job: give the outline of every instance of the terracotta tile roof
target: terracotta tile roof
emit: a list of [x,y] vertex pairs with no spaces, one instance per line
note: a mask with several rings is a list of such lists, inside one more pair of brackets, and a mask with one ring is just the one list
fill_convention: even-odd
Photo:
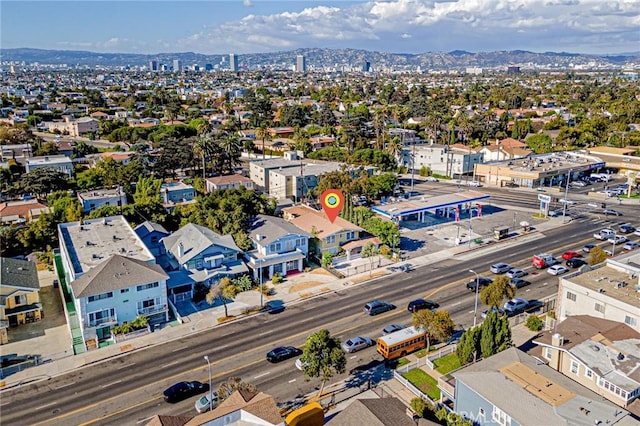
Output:
[[144,426],[184,426],[192,418],[185,416],[174,416],[156,415],[149,420]]
[[526,147],[526,144],[515,139],[511,138],[505,138],[507,139],[500,140],[496,143],[499,145],[504,146],[502,147],[519,148]]
[[363,229],[338,216],[332,224],[323,211],[319,211],[307,206],[302,205],[283,209],[283,213],[285,218],[297,227],[309,233],[315,230],[317,237],[322,238],[335,234],[343,230],[363,231]]
[[36,199],[24,201],[14,202],[7,202],[0,204],[0,217],[18,216],[26,218],[31,210],[36,209],[45,209],[48,207],[41,203]]
[[375,237],[371,237],[371,238],[362,239],[348,242],[342,246],[342,249],[346,250],[350,250],[350,249],[363,246],[367,244],[367,243],[371,243],[375,245],[379,245],[383,243],[381,241],[379,238]]

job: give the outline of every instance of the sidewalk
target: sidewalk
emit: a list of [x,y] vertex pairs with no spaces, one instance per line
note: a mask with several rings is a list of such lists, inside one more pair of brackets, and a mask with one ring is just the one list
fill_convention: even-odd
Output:
[[[562,218],[554,218],[537,225],[535,230],[525,235],[518,235],[498,243],[494,243],[470,248],[465,245],[441,250],[426,255],[413,258],[394,264],[395,268],[384,267],[373,271],[372,273],[366,272],[341,279],[337,279],[323,271],[315,277],[313,273],[288,277],[285,282],[277,285],[275,296],[268,298],[264,298],[264,302],[272,301],[286,306],[301,303],[306,299],[319,296],[328,292],[342,290],[346,287],[358,285],[392,274],[402,273],[400,267],[408,264],[412,268],[433,264],[468,252],[480,250],[494,250],[505,245],[516,245],[529,238],[539,237],[539,233],[562,225]],[[158,345],[184,337],[188,335],[201,332],[218,324],[218,318],[224,316],[224,307],[219,306],[189,316],[189,321],[182,324],[170,324],[154,332],[130,340],[77,355],[64,357],[30,368],[9,376],[3,381],[6,388],[59,375],[81,367],[113,358],[128,352]],[[252,314],[245,314],[246,308],[260,306],[260,292],[252,291],[239,296],[238,301],[228,305],[229,314],[238,316],[237,321]],[[3,348],[3,353],[7,352],[7,348]],[[0,383],[0,389],[4,384]]]

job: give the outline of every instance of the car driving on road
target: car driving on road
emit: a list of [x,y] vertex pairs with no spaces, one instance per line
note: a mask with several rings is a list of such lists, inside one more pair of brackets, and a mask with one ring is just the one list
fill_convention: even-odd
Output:
[[532,283],[528,281],[521,278],[514,278],[510,280],[510,285],[519,289],[520,288],[527,286],[531,284]]
[[366,348],[374,345],[376,343],[372,339],[365,337],[355,337],[350,339],[343,343],[342,347],[346,353],[352,353]]
[[565,266],[559,265],[554,265],[550,267],[547,270],[548,273],[555,276],[563,274],[567,272],[568,272],[568,270]]
[[211,405],[209,399],[210,393],[208,392],[200,398],[195,402],[195,408],[198,413],[202,413],[208,411],[210,407],[215,408],[218,404],[218,396],[217,392],[211,392],[211,401],[212,399]]
[[435,309],[440,305],[431,300],[417,299],[410,302],[407,307],[408,311],[412,313],[425,309]]
[[512,268],[509,264],[501,262],[494,264],[490,266],[490,272],[494,273],[495,274],[500,274],[505,273],[512,269]]
[[[477,280],[477,284],[479,284],[480,288],[488,285],[492,283],[493,281],[492,279],[484,277],[479,277]],[[475,278],[471,280],[466,284],[467,289],[474,291],[476,290],[476,280]]]
[[379,300],[375,300],[368,303],[364,306],[364,312],[371,316],[375,315],[392,310],[396,307],[391,304]]
[[394,332],[406,328],[405,326],[396,324],[391,324],[382,329],[382,334],[383,336]]
[[163,393],[164,400],[169,403],[173,403],[181,401],[187,398],[204,392],[209,390],[209,385],[198,381],[183,381],[173,385],[165,390]]
[[521,278],[529,273],[521,269],[515,268],[511,268],[506,274],[507,277],[511,279],[517,278]]
[[577,257],[573,258],[566,261],[566,266],[573,268],[578,268],[587,263],[583,258]]
[[302,354],[302,350],[292,346],[288,346],[284,347],[277,347],[267,353],[266,360],[272,363],[277,363],[282,361],[288,359],[295,357]]

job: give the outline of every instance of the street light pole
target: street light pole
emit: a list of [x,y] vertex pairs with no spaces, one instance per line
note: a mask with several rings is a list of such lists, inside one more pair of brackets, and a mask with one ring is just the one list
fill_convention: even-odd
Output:
[[261,310],[263,307],[263,288],[262,269],[262,260],[260,259],[256,259],[259,260],[259,271],[260,291],[260,304]]
[[208,355],[205,355],[204,358],[206,361],[208,365],[209,381],[209,411],[213,410],[212,409],[212,380],[211,365],[210,360]]
[[474,316],[473,327],[476,327],[477,321],[477,313],[478,303],[479,283],[479,276],[474,270],[470,270],[468,271],[472,273],[475,275],[476,279],[475,297],[474,312]]
[[566,223],[565,220],[566,213],[568,201],[568,194],[570,178],[571,178],[572,169],[569,169],[567,176],[567,180],[565,188],[565,196],[563,206],[563,223]]

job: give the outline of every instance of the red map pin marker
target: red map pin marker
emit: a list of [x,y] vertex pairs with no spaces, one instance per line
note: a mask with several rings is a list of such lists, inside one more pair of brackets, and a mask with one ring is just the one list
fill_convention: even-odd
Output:
[[320,203],[325,213],[329,219],[332,224],[342,209],[344,205],[344,197],[343,193],[339,190],[333,189],[326,189],[322,194],[320,198]]

